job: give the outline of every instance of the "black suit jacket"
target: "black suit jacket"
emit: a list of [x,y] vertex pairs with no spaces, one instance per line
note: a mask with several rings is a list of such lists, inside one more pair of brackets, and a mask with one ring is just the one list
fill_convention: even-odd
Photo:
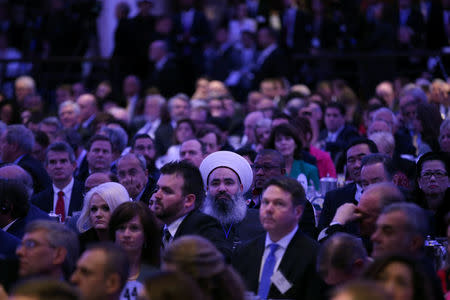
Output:
[[323,208],[321,212],[318,227],[319,232],[329,225],[335,215],[337,208],[346,203],[352,203],[357,204],[355,199],[356,189],[356,183],[351,183],[341,188],[334,190],[330,191],[326,193],[323,205]]
[[18,238],[9,233],[2,230],[0,230],[0,258],[11,258],[15,257],[15,251],[20,241]]
[[[318,250],[318,246],[317,242],[309,238],[298,229],[293,238],[289,244],[279,265],[278,269],[293,286],[283,295],[272,283],[269,293],[268,298],[275,299],[301,299],[308,300],[325,299],[325,285],[316,273],[316,259]],[[247,289],[257,294],[259,283],[259,277],[261,266],[261,262],[264,251],[266,235],[264,234],[247,243],[237,250],[236,254],[233,258],[232,263],[236,270],[240,273],[246,284]]]
[[[224,231],[223,233],[226,239],[230,244],[233,250],[240,244],[250,240],[257,236],[261,235],[265,232],[260,222],[258,209],[248,208],[245,218],[241,222],[233,224],[230,229],[230,224],[223,225]],[[230,230],[229,231],[228,236],[226,231]]]
[[157,156],[165,155],[168,149],[172,144],[172,137],[174,133],[174,130],[170,122],[165,122],[167,123],[161,123],[159,127],[156,129],[155,134],[155,146],[157,154]]
[[226,240],[222,228],[220,224],[216,219],[197,210],[194,210],[187,214],[183,220],[178,228],[176,233],[173,239],[186,235],[198,235],[203,237],[211,241],[224,255],[228,260],[231,256],[231,248],[230,244]]
[[289,69],[286,57],[286,55],[283,50],[279,46],[275,50],[268,55],[261,65],[257,66],[257,67],[254,73],[254,80],[253,85],[255,88],[259,88],[259,85],[262,80],[266,78],[289,77]]
[[25,232],[25,229],[26,225],[32,221],[39,219],[49,220],[50,218],[47,213],[46,213],[37,207],[32,204],[31,204],[27,215],[26,216],[15,221],[6,231],[7,232],[15,236],[20,239],[22,238]]
[[[46,189],[42,192],[33,196],[31,202],[42,210],[48,213],[52,211],[53,209],[54,194],[53,185],[52,185]],[[68,214],[71,217],[73,212],[82,210],[83,204],[83,198],[84,184],[78,180],[74,180],[72,191],[70,198]]]
[[[335,142],[326,142],[325,146],[325,150],[329,152],[333,160],[335,160],[339,152],[343,151],[347,147],[351,141],[359,136],[357,130],[351,125],[345,124],[344,128],[339,134]],[[319,140],[326,140],[329,132],[325,129],[320,132],[319,136]]]
[[30,155],[26,154],[19,160],[18,165],[30,174],[33,180],[33,187],[34,193],[38,193],[42,191],[51,185],[51,180],[49,176],[43,166],[42,163],[37,160]]
[[179,69],[177,63],[174,58],[168,58],[168,59],[161,69],[157,70],[156,68],[152,70],[150,77],[148,81],[148,86],[156,86],[160,92],[164,97],[169,98],[182,91],[182,80],[180,77]]

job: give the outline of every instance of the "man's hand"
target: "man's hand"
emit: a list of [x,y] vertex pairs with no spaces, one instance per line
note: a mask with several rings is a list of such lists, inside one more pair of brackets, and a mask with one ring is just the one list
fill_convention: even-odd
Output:
[[355,205],[351,203],[345,203],[338,208],[332,222],[336,222],[342,225],[344,225],[359,218],[360,214],[356,212],[356,205]]

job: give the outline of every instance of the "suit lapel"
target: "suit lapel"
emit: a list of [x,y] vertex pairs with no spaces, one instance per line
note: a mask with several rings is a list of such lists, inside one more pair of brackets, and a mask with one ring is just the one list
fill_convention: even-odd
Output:
[[265,241],[266,235],[264,234],[256,240],[255,241],[256,245],[255,249],[255,253],[252,253],[252,256],[248,258],[249,260],[249,268],[251,276],[249,276],[250,280],[251,281],[247,283],[250,285],[249,288],[252,291],[258,292],[259,282],[259,275],[261,271],[261,261],[264,253],[265,247]]

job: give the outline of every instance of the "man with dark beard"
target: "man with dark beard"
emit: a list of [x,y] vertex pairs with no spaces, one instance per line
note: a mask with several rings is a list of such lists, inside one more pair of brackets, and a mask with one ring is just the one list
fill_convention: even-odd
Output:
[[228,242],[232,243],[233,250],[241,243],[265,232],[260,223],[257,210],[253,209],[248,209],[243,195],[251,186],[253,179],[253,172],[247,160],[235,153],[227,151],[219,151],[211,154],[204,159],[199,168],[203,178],[206,188],[206,197],[202,205],[201,209],[203,213],[213,216],[221,223],[224,234]]

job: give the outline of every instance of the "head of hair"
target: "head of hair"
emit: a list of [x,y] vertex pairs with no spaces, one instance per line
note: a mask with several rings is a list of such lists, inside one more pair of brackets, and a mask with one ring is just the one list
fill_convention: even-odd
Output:
[[291,200],[294,207],[299,205],[304,206],[306,201],[306,195],[304,190],[301,184],[295,179],[284,176],[279,176],[281,177],[272,178],[265,184],[264,191],[270,186],[274,185],[287,192],[291,195]]
[[88,230],[92,227],[89,216],[90,214],[90,202],[93,196],[97,195],[103,199],[108,205],[111,212],[112,212],[121,204],[125,202],[130,201],[129,195],[126,189],[121,184],[114,182],[108,182],[99,185],[91,189],[86,195],[84,199],[83,207],[79,218],[77,222],[77,227],[80,232],[84,232]]
[[271,158],[271,161],[278,165],[281,168],[285,168],[285,160],[282,154],[278,151],[274,149],[263,149],[258,152],[256,157],[265,157],[267,156]]
[[393,255],[391,256],[383,257],[375,260],[368,268],[365,273],[364,277],[368,279],[379,281],[386,268],[393,263],[398,263],[402,264],[407,267],[411,272],[413,281],[412,284],[414,291],[412,300],[429,299],[433,299],[433,292],[431,283],[430,278],[427,274],[422,268],[423,268],[419,261],[410,257],[399,255]]
[[36,220],[27,224],[25,229],[25,233],[29,233],[37,231],[44,231],[47,233],[46,236],[49,243],[52,247],[60,248],[65,248],[67,252],[65,259],[62,265],[62,269],[65,277],[69,278],[75,268],[76,262],[78,258],[80,249],[78,237],[74,231],[68,227],[62,224],[47,220]]
[[154,140],[147,134],[136,134],[133,138],[131,142],[131,148],[134,150],[136,142],[139,139],[148,139],[152,141],[152,142],[154,146]]
[[340,270],[347,273],[353,272],[354,262],[359,259],[366,262],[368,256],[367,252],[360,238],[354,236],[346,233],[336,233],[330,237],[320,246],[317,259],[317,269],[318,273],[325,277],[330,267]]
[[211,242],[200,236],[191,236],[187,235],[179,238],[172,242],[163,254],[163,259],[164,263],[174,265],[177,270],[186,274],[193,278],[206,295],[213,299],[243,299],[244,287],[240,278],[231,267],[227,265],[223,256]]
[[434,104],[430,103],[420,103],[417,108],[417,120],[419,120],[421,124],[422,128],[421,136],[424,142],[425,142],[430,146],[433,151],[439,151],[439,145],[438,141],[439,135],[439,129],[442,122],[442,118],[438,108]]
[[35,132],[34,133],[35,143],[39,144],[42,148],[47,148],[49,145],[50,141],[48,135],[44,132],[39,130]]
[[351,281],[335,288],[332,293],[332,297],[329,299],[333,299],[339,295],[346,295],[352,297],[346,299],[357,300],[387,300],[391,299],[385,291],[382,288],[381,290],[379,285],[372,281],[358,279],[358,280]]
[[21,167],[15,164],[4,164],[0,169],[0,178],[14,180],[16,180],[22,184],[26,192],[28,197],[26,198],[27,202],[30,199],[34,192],[33,187],[33,180],[30,174]]
[[368,146],[371,153],[377,153],[379,152],[377,147],[375,143],[371,140],[366,138],[354,138],[350,143],[345,149],[345,150],[343,153],[343,155],[346,162],[347,157],[347,153],[349,149],[353,147],[361,144],[365,144]]
[[137,216],[141,223],[144,233],[144,244],[142,249],[141,258],[142,262],[155,266],[159,266],[160,260],[161,236],[159,227],[154,213],[142,202],[136,202],[133,201],[120,204],[114,211],[111,216],[108,227],[110,239],[115,242],[115,233],[120,227],[132,219]]
[[294,141],[296,145],[296,148],[294,152],[294,158],[297,159],[301,159],[301,152],[303,148],[303,145],[295,128],[295,127],[290,124],[280,124],[272,129],[269,139],[268,139],[266,148],[275,149],[276,149],[275,144],[276,138],[279,136],[291,137]]
[[117,163],[116,165],[118,166],[121,160],[125,159],[123,158],[133,157],[137,159],[140,167],[141,167],[143,171],[146,171],[147,169],[147,165],[145,157],[143,155],[135,153],[128,153],[118,158]]
[[81,299],[79,294],[77,290],[73,287],[64,281],[47,278],[40,278],[36,279],[25,281],[14,287],[11,293],[12,296],[23,296],[31,298],[29,299],[46,300],[77,300]]
[[[311,122],[308,118],[299,116],[300,117],[296,117],[293,122],[296,127],[301,135],[305,141],[309,143],[311,141],[313,134],[312,125],[311,127]],[[309,140],[308,137],[308,133],[309,135]]]
[[162,300],[185,299],[197,299],[201,300],[206,299],[202,291],[192,278],[180,272],[159,272],[146,279],[145,284],[146,294],[149,299]]
[[61,123],[57,117],[45,117],[40,123],[48,126],[52,126],[56,128],[57,130],[61,130],[63,128]]
[[246,156],[251,160],[249,161],[254,162],[255,159],[257,154],[254,150],[249,147],[244,146],[234,151],[235,153],[240,155],[244,157],[245,156]]
[[182,191],[184,196],[191,194],[195,195],[195,206],[200,207],[203,201],[205,194],[203,182],[201,174],[198,168],[188,162],[184,161],[180,161],[178,162],[171,162],[164,165],[160,170],[161,174],[166,175],[172,175],[174,174],[183,178],[183,184]]
[[201,138],[200,139],[207,135],[211,133],[215,135],[218,146],[222,144],[222,138],[220,130],[215,126],[211,126],[206,125],[198,130],[197,133],[197,138]]
[[8,144],[14,144],[18,146],[20,150],[26,153],[31,153],[33,149],[34,141],[35,143],[34,136],[31,130],[27,128],[23,125],[10,125],[7,127],[6,140]]
[[365,193],[376,193],[379,199],[381,199],[380,208],[382,210],[387,206],[396,203],[404,202],[405,198],[403,194],[398,187],[394,184],[390,182],[382,182],[376,183],[371,185],[364,190]]
[[197,135],[196,134],[196,128],[195,124],[191,119],[187,118],[185,118],[178,120],[177,123],[175,130],[174,139],[175,144],[179,144],[182,142],[177,139],[177,135],[176,133],[178,130],[181,124],[185,123],[186,124],[190,127],[193,133],[193,136]]
[[120,247],[112,242],[108,241],[109,242],[104,242],[94,243],[89,245],[84,253],[90,251],[94,251],[98,250],[103,252],[105,256],[105,266],[104,273],[105,277],[115,274],[119,275],[120,282],[120,286],[119,293],[125,285],[128,279],[129,274],[130,264],[128,256],[124,250]]
[[394,203],[389,205],[384,208],[381,214],[387,214],[395,212],[402,212],[405,217],[406,221],[406,227],[411,234],[421,236],[424,240],[429,232],[428,219],[426,214],[424,210],[420,207],[413,203],[402,202],[398,203]]
[[427,152],[421,156],[417,162],[416,169],[416,173],[419,177],[421,173],[423,168],[424,163],[428,161],[440,161],[444,164],[447,174],[450,174],[450,160],[449,155],[443,152]]
[[22,182],[18,180],[12,179],[8,179],[0,178],[0,193],[2,196],[0,200],[0,214],[10,214],[12,218],[24,218],[28,213],[30,206],[27,190]]
[[381,153],[394,153],[395,147],[395,139],[391,132],[376,132],[369,135],[368,138],[374,142]]
[[99,141],[105,141],[110,143],[111,147],[111,149],[113,149],[113,145],[111,139],[109,137],[102,135],[97,134],[90,138],[90,140],[88,142],[86,150],[89,152],[94,142]]
[[173,104],[175,101],[175,100],[179,99],[189,104],[189,98],[186,94],[180,93],[178,94],[177,94],[168,100],[168,106],[169,112],[172,108]]
[[112,146],[112,152],[117,153],[122,153],[125,148],[126,148],[128,141],[128,135],[125,130],[121,127],[102,127],[100,131],[100,134],[104,134],[108,137],[111,142]]
[[68,143],[64,142],[54,142],[47,148],[46,152],[46,156],[45,165],[48,165],[48,154],[50,151],[55,152],[64,152],[68,154],[69,160],[72,164],[76,160],[75,155],[73,149]]
[[342,116],[345,116],[346,114],[346,109],[344,105],[342,103],[338,102],[330,102],[326,107],[325,111],[330,108],[334,108],[338,110]]
[[392,160],[390,157],[384,154],[378,153],[373,153],[367,155],[362,158],[361,163],[361,168],[365,166],[373,165],[378,163],[382,163],[385,173],[390,181],[392,178],[396,170]]

